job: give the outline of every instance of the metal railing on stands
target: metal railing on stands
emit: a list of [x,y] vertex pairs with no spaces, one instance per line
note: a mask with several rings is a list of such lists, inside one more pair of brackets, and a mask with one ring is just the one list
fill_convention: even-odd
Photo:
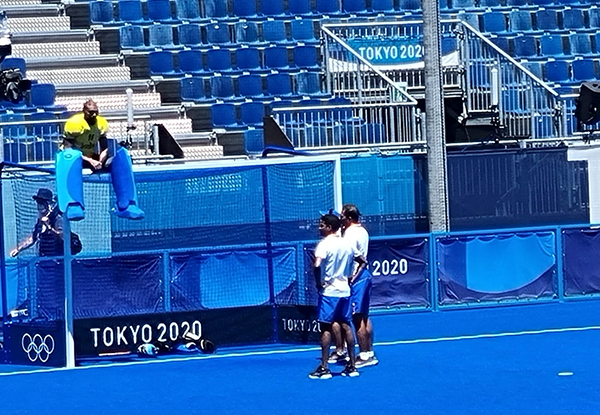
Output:
[[297,149],[324,148],[339,148],[352,149],[371,146],[383,147],[414,146],[423,144],[419,121],[420,115],[416,100],[406,92],[406,86],[394,81],[351,47],[336,31],[336,26],[324,25],[323,32],[325,37],[324,60],[327,76],[327,90],[334,97],[326,103],[312,102],[310,106],[305,105],[277,107],[272,110],[275,118]]
[[[422,41],[422,21],[394,21],[326,24],[322,26],[323,48],[323,65],[326,76],[326,91],[335,98],[326,105],[319,105],[309,100],[310,107],[301,102],[273,109],[276,120],[297,148],[333,148],[354,150],[358,147],[411,147],[421,149],[425,135],[424,124],[415,99],[424,98],[424,71]],[[490,39],[463,21],[454,19],[441,22],[442,70],[445,97],[458,97],[463,99],[463,110],[459,121],[480,118],[497,128],[501,140],[537,143],[547,140],[563,140],[578,134],[574,114],[574,97],[561,96],[548,84],[493,43]]]
[[[53,119],[49,120],[40,120],[0,122],[0,132],[3,144],[0,155],[2,160],[27,164],[33,163],[38,164],[50,163],[54,161],[55,154],[62,140],[64,123],[67,119]],[[106,117],[111,127],[109,138],[119,142],[126,142],[131,150],[138,156],[153,156],[157,154],[158,146],[155,142],[154,121],[148,115],[134,118],[135,131],[128,127],[127,116],[122,117]]]
[[559,95],[554,89],[497,46],[486,37],[467,23],[461,22],[457,27],[461,39],[461,60],[465,69],[465,91],[467,112],[471,115],[494,113],[505,137],[525,140],[532,139],[565,137],[570,133],[561,116],[564,104]]

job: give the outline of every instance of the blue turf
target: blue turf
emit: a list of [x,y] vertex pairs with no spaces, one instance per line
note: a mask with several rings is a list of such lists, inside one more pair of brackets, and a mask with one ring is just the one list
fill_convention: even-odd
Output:
[[[338,375],[329,381],[309,380],[307,374],[318,365],[318,351],[314,346],[302,351],[278,350],[276,354],[263,347],[253,355],[235,356],[224,350],[215,355],[184,361],[154,361],[148,364],[118,365],[41,373],[0,376],[0,389],[3,396],[0,413],[8,415],[35,414],[128,414],[160,415],[177,413],[196,414],[330,414],[334,406],[346,405],[345,414],[552,414],[595,414],[600,406],[597,386],[600,379],[600,362],[596,351],[600,342],[600,301],[584,301],[559,304],[421,313],[374,316],[374,323],[377,333],[379,366],[362,369],[360,378],[347,379]],[[574,331],[511,335],[505,333],[566,328],[580,328]],[[483,335],[497,335],[497,337],[457,339],[460,335]],[[560,377],[558,372],[572,371],[574,376]],[[339,373],[342,367],[332,366],[334,372]]]

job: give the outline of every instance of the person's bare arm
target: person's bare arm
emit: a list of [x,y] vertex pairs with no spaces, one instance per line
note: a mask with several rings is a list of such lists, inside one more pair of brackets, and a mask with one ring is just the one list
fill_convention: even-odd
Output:
[[355,272],[350,279],[350,285],[352,285],[355,281],[357,277],[361,274],[366,267],[367,265],[367,260],[362,255],[359,255],[355,256],[354,261],[358,263],[358,267],[357,267]]
[[315,284],[318,291],[320,292],[322,288],[321,274],[321,270],[322,258],[316,256],[313,270],[314,272]]

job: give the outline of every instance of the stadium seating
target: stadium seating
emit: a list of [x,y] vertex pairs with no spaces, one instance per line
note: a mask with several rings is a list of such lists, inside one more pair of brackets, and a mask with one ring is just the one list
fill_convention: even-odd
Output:
[[169,51],[161,50],[150,51],[148,57],[150,76],[161,76],[165,77],[172,76],[178,76],[182,73],[180,71],[175,69],[173,54]]
[[169,0],[147,0],[146,3],[148,19],[153,22],[172,23],[177,22],[177,19],[174,19],[171,12],[171,4]]
[[260,1],[261,7],[261,12],[263,16],[272,17],[285,17],[286,13],[285,14],[285,9],[284,0],[271,0],[267,1]]
[[199,47],[203,44],[202,39],[201,28],[199,24],[193,23],[187,23],[183,24],[175,25],[178,38],[178,44],[188,47]]
[[307,44],[316,44],[319,42],[315,37],[313,22],[311,19],[306,19],[298,18],[291,21],[291,36],[294,41],[301,42]]
[[258,44],[262,43],[262,42],[259,36],[259,32],[258,23],[251,21],[240,21],[234,24],[235,42],[243,45],[254,44]]
[[226,19],[230,17],[228,7],[227,0],[204,0],[204,7],[205,17],[218,20]]
[[118,16],[120,21],[130,23],[145,23],[150,22],[144,18],[142,8],[142,4],[140,0],[119,0],[117,4],[118,4]]
[[171,49],[175,48],[179,48],[180,46],[174,44],[173,31],[173,27],[168,24],[156,23],[148,27],[148,32],[149,46],[156,48]]
[[93,0],[88,3],[90,19],[91,24],[110,25],[115,23],[114,16],[114,6],[112,1],[98,0]]
[[247,101],[240,104],[241,118],[241,125],[246,126],[250,126],[255,127],[262,126],[263,122],[263,118],[265,114],[265,110],[263,102],[257,101]]
[[120,45],[121,49],[129,49],[138,50],[146,48],[144,37],[143,29],[141,26],[133,25],[127,25],[119,27],[119,31]]
[[180,79],[180,92],[182,101],[203,102],[207,101],[207,97],[205,91],[204,79],[200,77],[194,76],[189,77],[184,77]]
[[286,44],[291,43],[287,36],[287,31],[284,20],[268,19],[262,23],[263,41],[276,44]]
[[184,74],[199,75],[205,72],[203,63],[203,59],[201,51],[197,50],[182,50],[178,52],[178,60],[179,70]]
[[238,126],[237,119],[237,113],[235,105],[231,103],[217,103],[211,106],[211,112],[212,122],[213,126],[218,127],[229,127],[229,128]]
[[238,77],[238,87],[240,96],[248,98],[257,99],[261,99],[265,97],[264,93],[263,82],[262,76],[258,74],[243,74]]
[[264,149],[264,130],[257,128],[250,128],[244,132],[244,143],[246,154],[261,154]]
[[244,47],[236,49],[236,66],[238,70],[255,72],[256,71],[260,71],[262,68],[262,61],[259,49],[252,47]]
[[[199,22],[203,20],[200,13],[200,7],[198,1],[181,0],[175,0],[176,14],[176,18],[179,20],[191,22]],[[208,0],[205,4],[209,4]]]

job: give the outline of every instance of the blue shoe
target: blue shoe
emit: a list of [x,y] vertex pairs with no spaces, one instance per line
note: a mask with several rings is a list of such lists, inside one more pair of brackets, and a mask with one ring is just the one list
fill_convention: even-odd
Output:
[[85,215],[83,210],[81,206],[77,204],[67,206],[66,214],[65,215],[68,220],[73,221],[78,221],[84,219]]
[[132,220],[142,220],[145,216],[145,212],[135,205],[131,204],[124,210],[122,210],[117,207],[114,209],[118,217],[124,218]]

